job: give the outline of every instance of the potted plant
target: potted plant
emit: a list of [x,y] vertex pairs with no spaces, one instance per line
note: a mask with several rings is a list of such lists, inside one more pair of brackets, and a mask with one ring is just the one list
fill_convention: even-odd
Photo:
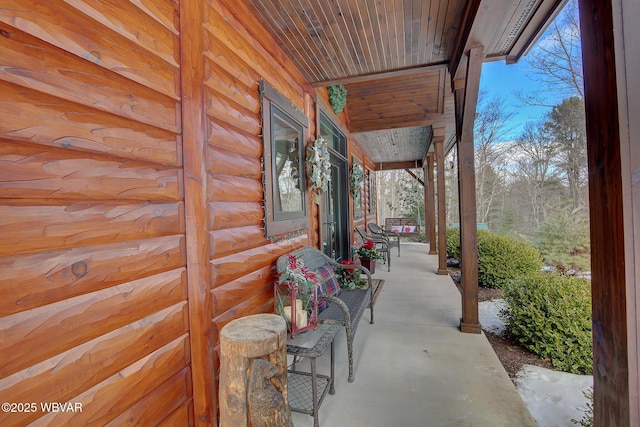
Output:
[[320,283],[315,272],[308,269],[304,264],[303,260],[293,255],[289,255],[286,270],[279,275],[275,284],[275,310],[277,314],[283,317],[286,322],[290,338],[294,338],[296,334],[312,328],[315,329],[317,325],[318,304],[317,293]]
[[344,267],[337,270],[338,280],[339,284],[342,289],[364,289],[367,285],[367,281],[361,278],[362,271],[358,269],[356,263],[352,259],[347,259],[340,262]]
[[372,275],[375,271],[375,261],[382,258],[380,254],[373,241],[366,240],[361,247],[358,248],[357,252],[362,265],[368,269]]

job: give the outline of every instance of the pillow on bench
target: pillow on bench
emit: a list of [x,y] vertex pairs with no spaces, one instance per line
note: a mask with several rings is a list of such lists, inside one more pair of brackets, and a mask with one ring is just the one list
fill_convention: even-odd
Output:
[[[320,286],[318,290],[318,295],[327,294],[335,296],[339,296],[341,293],[341,289],[339,285],[338,279],[333,269],[329,264],[326,264],[315,270]],[[320,313],[330,306],[328,301],[318,301],[318,313]]]

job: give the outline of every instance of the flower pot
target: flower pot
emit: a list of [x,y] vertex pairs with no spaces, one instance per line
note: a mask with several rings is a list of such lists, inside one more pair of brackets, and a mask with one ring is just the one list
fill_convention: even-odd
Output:
[[359,260],[361,261],[361,265],[368,269],[369,270],[371,274],[375,273],[375,269],[376,259],[362,258]]

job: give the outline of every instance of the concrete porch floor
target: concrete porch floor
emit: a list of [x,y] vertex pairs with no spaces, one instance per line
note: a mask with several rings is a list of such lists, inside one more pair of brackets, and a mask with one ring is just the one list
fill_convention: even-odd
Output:
[[[393,249],[391,273],[379,260],[374,277],[386,280],[374,310],[374,325],[369,324],[369,310],[365,312],[354,341],[355,382],[349,384],[345,336],[342,329],[335,340],[335,353],[336,395],[327,395],[319,411],[320,426],[415,427],[483,426],[490,427],[535,427],[536,424],[484,335],[466,334],[459,331],[461,311],[461,297],[449,275],[437,275],[437,256],[428,255],[428,245],[422,244],[402,243],[400,258]],[[313,426],[313,417],[293,412],[293,420],[296,427]],[[317,360],[318,374],[329,374],[330,351]],[[306,360],[298,364],[298,369],[309,371],[309,364]]]

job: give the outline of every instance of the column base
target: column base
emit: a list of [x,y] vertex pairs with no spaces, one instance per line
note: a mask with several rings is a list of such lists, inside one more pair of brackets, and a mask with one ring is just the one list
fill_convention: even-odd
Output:
[[437,251],[433,250],[430,250],[429,253],[429,255],[437,255]]
[[447,275],[449,274],[448,269],[441,269],[439,268],[437,272],[438,275]]
[[469,323],[465,323],[461,318],[460,321],[460,328],[461,332],[466,333],[481,334],[482,330],[480,323],[473,324]]

